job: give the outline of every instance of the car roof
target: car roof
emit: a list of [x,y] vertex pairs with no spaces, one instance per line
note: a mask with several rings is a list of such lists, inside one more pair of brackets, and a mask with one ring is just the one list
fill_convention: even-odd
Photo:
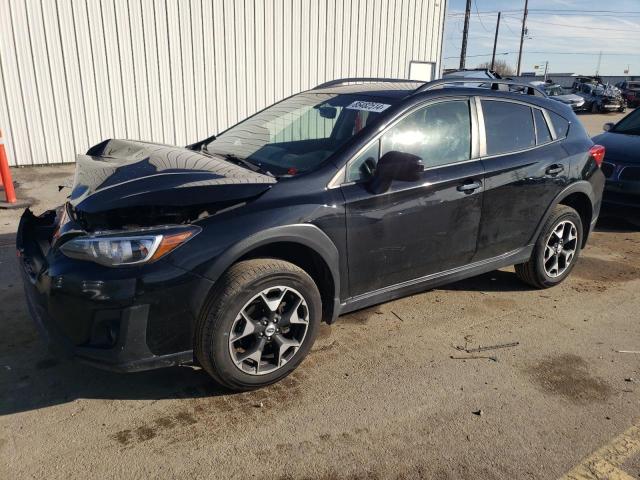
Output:
[[400,82],[386,82],[382,81],[378,82],[356,83],[331,86],[323,88],[317,88],[310,91],[320,93],[349,94],[358,94],[394,98],[403,98],[409,96],[419,87],[425,83],[421,81],[412,81],[408,80]]
[[[371,80],[350,83],[331,85],[324,87],[320,86],[308,91],[315,93],[350,94],[358,94],[382,98],[393,98],[399,100],[398,106],[411,96],[417,100],[437,96],[479,96],[518,100],[523,101],[562,114],[559,102],[544,97],[516,92],[469,86],[464,83],[460,85],[443,84],[434,89],[416,92],[417,89],[429,82],[407,80],[395,81],[383,80],[378,81]],[[486,83],[492,83],[489,78]],[[523,87],[528,86],[524,82]]]

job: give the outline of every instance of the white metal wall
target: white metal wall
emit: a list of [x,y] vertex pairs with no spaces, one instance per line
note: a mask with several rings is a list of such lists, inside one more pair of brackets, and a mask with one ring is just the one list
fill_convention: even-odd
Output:
[[0,0],[0,123],[12,165],[25,165],[68,162],[105,138],[129,138],[184,145],[220,131],[273,102],[331,79],[352,76],[408,77],[410,60],[434,62],[439,72],[445,0]]

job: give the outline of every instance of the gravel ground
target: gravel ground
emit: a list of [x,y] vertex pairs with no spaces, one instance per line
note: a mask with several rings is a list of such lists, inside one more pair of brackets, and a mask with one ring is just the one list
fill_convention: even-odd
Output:
[[[433,478],[470,479],[557,478],[581,463],[582,459],[637,424],[640,413],[640,355],[616,350],[640,350],[638,315],[640,308],[640,231],[624,224],[601,223],[569,280],[547,291],[532,290],[520,283],[509,268],[341,317],[333,327],[324,326],[313,352],[297,371],[281,383],[256,392],[231,395],[215,387],[201,370],[185,367],[125,375],[113,374],[63,360],[47,353],[27,314],[12,246],[18,212],[0,212],[0,478],[155,478],[192,477],[229,478]],[[72,166],[15,169],[21,195],[38,198],[36,211],[59,204],[65,196],[55,188],[71,174]],[[518,342],[518,346],[485,352],[471,360],[455,346],[476,346]],[[593,134],[617,115],[581,115],[581,119]],[[640,476],[640,457],[630,448],[623,467],[633,479]]]

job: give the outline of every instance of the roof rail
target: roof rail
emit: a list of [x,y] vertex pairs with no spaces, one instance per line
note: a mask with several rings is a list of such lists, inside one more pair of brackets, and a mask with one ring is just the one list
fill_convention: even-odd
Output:
[[416,80],[389,78],[363,77],[354,77],[352,78],[345,78],[337,79],[325,82],[313,88],[313,90],[325,88],[352,83],[380,82],[404,83],[409,82],[415,83]]
[[419,87],[414,92],[414,94],[420,92],[427,91],[450,84],[465,84],[469,83],[486,84],[491,84],[491,90],[500,90],[500,85],[504,85],[512,87],[519,87],[526,90],[526,94],[545,97],[547,96],[542,90],[535,86],[518,82],[512,80],[500,79],[474,78],[461,78],[457,79],[440,79],[425,83]]

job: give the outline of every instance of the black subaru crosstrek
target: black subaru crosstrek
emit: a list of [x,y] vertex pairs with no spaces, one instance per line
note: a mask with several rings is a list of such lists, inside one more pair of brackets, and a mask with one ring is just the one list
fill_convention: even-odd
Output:
[[219,134],[185,148],[127,140],[106,140],[78,157],[73,188],[65,205],[36,217],[27,209],[21,220],[16,241],[30,312],[46,337],[76,358],[104,368],[131,371],[195,362],[220,383],[234,390],[251,389],[278,381],[295,369],[310,351],[321,321],[332,323],[341,314],[513,264],[518,277],[537,289],[557,285],[569,275],[598,217],[604,180],[600,167],[605,149],[594,145],[572,111],[531,86],[515,86],[504,80],[469,87],[469,79],[427,83],[365,79],[329,82],[283,100]]

